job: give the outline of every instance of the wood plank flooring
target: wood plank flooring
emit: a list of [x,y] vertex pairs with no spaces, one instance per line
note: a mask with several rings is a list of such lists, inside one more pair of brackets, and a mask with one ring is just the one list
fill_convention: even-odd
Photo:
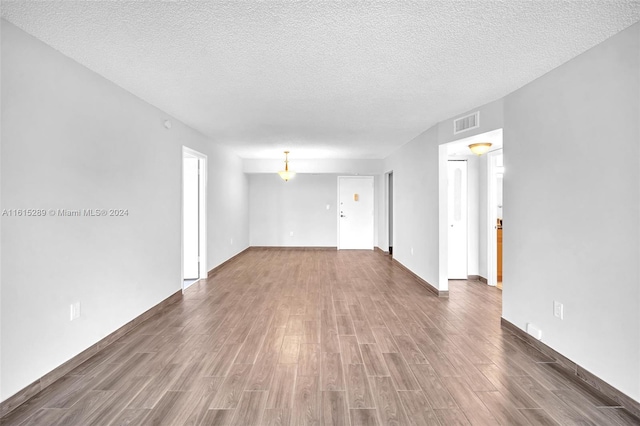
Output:
[[164,313],[150,319],[1,420],[3,425],[326,425],[631,425],[640,421],[604,397],[570,381],[549,358],[500,326],[501,291],[478,282],[451,281],[449,299],[438,299],[382,254],[376,252],[278,249],[252,249],[227,264],[206,281],[190,286],[183,299]]

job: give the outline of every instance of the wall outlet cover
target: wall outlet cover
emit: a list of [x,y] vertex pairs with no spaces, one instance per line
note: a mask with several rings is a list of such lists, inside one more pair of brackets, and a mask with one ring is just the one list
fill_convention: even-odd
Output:
[[564,313],[563,304],[557,301],[554,301],[554,316],[561,319],[562,320],[564,316]]
[[70,321],[72,321],[80,317],[81,311],[81,307],[80,302],[76,302],[70,305]]

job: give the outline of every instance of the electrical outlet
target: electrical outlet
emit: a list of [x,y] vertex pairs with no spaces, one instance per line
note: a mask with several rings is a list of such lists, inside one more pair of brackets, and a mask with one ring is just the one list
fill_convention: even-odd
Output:
[[81,313],[81,309],[80,302],[76,302],[70,305],[70,321],[72,321],[75,319],[79,318]]
[[230,244],[233,245],[233,238],[230,239]]
[[290,237],[293,237],[294,236],[294,232],[292,231],[290,231]]
[[562,321],[564,314],[563,304],[557,301],[554,301],[554,316],[561,319]]
[[412,255],[414,254],[414,250],[412,246],[410,249],[411,256]]
[[326,210],[330,210],[330,204],[326,204]]

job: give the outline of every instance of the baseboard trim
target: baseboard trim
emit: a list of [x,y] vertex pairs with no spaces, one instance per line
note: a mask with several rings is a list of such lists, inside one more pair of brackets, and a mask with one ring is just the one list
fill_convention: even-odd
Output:
[[374,251],[375,251],[384,255],[387,255],[391,254],[387,251],[382,250],[381,248],[376,246],[375,248],[374,246]]
[[252,246],[248,249],[253,250],[262,250],[291,251],[336,251],[338,247],[334,246]]
[[437,296],[443,298],[449,298],[449,291],[442,291],[438,289],[417,275],[412,271],[393,257],[391,260],[393,264],[399,267],[409,273],[418,283]]
[[573,382],[581,386],[587,387],[600,393],[604,396],[611,399],[635,416],[640,418],[640,403],[617,389],[597,376],[553,349],[544,343],[534,338],[518,327],[504,318],[501,318],[501,326],[514,334],[544,354],[556,360],[563,372],[566,373]]
[[60,378],[67,374],[106,347],[120,338],[151,317],[164,311],[171,305],[182,299],[182,289],[178,291],[108,335],[80,353],[70,359],[0,403],[0,418],[3,418],[9,414]]
[[207,279],[214,275],[218,272],[224,267],[236,261],[237,259],[248,251],[252,249],[252,247],[247,247],[245,249],[228,259],[217,266],[208,271],[207,275]]
[[468,278],[466,278],[470,281],[479,281],[485,284],[488,284],[488,282],[487,278],[485,278],[479,275],[468,275]]

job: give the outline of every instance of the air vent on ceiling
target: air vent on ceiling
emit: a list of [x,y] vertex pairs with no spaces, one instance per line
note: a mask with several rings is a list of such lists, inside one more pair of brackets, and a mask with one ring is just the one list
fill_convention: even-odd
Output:
[[454,120],[454,135],[460,133],[473,129],[478,128],[479,126],[479,111],[474,113]]

